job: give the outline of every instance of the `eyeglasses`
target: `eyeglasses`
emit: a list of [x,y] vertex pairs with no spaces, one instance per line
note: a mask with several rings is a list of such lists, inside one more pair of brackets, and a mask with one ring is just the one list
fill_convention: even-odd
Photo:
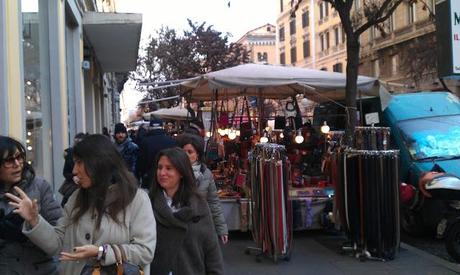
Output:
[[17,164],[16,163],[16,160],[18,164],[17,165],[22,165],[24,162],[25,158],[24,154],[17,154],[17,155],[9,157],[6,158],[1,161],[1,164],[6,168],[10,168]]

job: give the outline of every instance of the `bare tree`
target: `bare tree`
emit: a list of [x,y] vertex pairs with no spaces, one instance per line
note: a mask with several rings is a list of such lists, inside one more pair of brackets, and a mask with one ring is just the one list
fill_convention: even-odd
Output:
[[429,77],[434,78],[431,76],[436,75],[437,62],[436,47],[436,39],[435,34],[431,33],[402,45],[407,49],[401,52],[401,58],[400,69],[405,75],[405,76],[413,81],[415,87],[419,87],[420,84]]
[[[214,29],[213,26],[207,26],[205,22],[199,24],[188,20],[190,29],[183,32],[183,35],[179,35],[176,30],[164,27],[157,31],[157,35],[152,37],[144,49],[144,53],[139,56],[137,70],[129,76],[137,81],[139,90],[146,92],[147,94],[143,101],[156,98],[160,98],[172,96],[177,94],[177,89],[171,85],[174,81],[188,78],[209,72],[222,69],[249,62],[249,55],[245,47],[240,44],[233,43],[229,43],[228,38],[229,34],[224,34]],[[157,90],[158,86],[165,87]],[[156,83],[149,85],[144,85],[147,83]]]
[[[357,122],[357,115],[356,101],[357,91],[357,81],[359,69],[360,44],[359,39],[362,34],[371,27],[376,26],[379,28],[391,15],[402,2],[417,2],[417,0],[360,0],[361,7],[353,9],[356,0],[318,0],[329,3],[337,12],[340,18],[346,38],[347,48],[346,86],[346,97],[347,127],[346,131],[348,139],[347,140],[348,144],[352,143],[353,132]],[[291,15],[295,15],[295,11],[299,8],[299,4],[304,0],[291,1],[292,8]]]

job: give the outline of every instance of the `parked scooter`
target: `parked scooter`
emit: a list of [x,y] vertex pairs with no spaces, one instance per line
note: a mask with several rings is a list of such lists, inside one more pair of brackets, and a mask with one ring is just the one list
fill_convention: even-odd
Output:
[[413,186],[406,185],[401,187],[401,194],[408,194],[407,188],[413,188],[414,190],[411,195],[406,195],[401,204],[401,225],[404,231],[412,235],[419,236],[435,233],[438,239],[444,239],[447,252],[456,262],[460,262],[460,179],[457,175],[442,173],[438,173],[428,179],[422,178],[420,182],[424,185],[424,189],[428,192],[430,197],[426,197],[420,188],[416,190]]
[[443,215],[441,216],[436,228],[437,238],[444,238],[447,251],[452,258],[457,262],[460,262],[460,178],[451,174],[441,174],[441,175],[434,177],[432,181],[428,182],[425,188],[431,195],[433,199],[441,201],[443,205]]

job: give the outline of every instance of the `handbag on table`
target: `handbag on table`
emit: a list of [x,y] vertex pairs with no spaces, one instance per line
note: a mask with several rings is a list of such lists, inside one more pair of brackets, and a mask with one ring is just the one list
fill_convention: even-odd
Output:
[[102,266],[99,261],[93,264],[86,264],[83,269],[80,275],[145,275],[141,267],[128,262],[126,255],[123,249],[120,245],[114,244],[110,244],[114,252],[116,260],[116,263],[111,265],[106,266]]

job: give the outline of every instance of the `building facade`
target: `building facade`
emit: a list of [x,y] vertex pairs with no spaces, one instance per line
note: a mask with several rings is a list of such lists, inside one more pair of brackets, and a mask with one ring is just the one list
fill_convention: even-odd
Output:
[[[361,35],[360,40],[361,45],[359,74],[376,77],[388,83],[391,90],[398,91],[404,91],[443,88],[437,76],[436,30],[435,21],[435,0],[413,2],[403,1],[389,19],[378,27],[372,27]],[[277,64],[281,64],[339,72],[346,72],[346,36],[343,32],[338,14],[327,2],[319,0],[279,0],[279,13],[277,21]],[[446,85],[454,92],[459,93],[459,86],[457,81],[447,80]],[[353,12],[363,12],[363,0],[354,0]],[[292,6],[299,4],[294,14]]]
[[[409,90],[436,89],[441,87],[437,79],[436,61],[436,30],[434,18],[435,8],[435,0],[428,0],[426,1],[419,1],[415,3],[403,2],[385,23],[381,25],[380,29],[374,27],[365,32],[361,37],[360,74],[378,77],[380,79],[389,82],[393,89],[398,90]],[[391,83],[396,83],[403,84],[403,86],[391,85]]]
[[240,38],[237,42],[245,46],[249,53],[249,59],[251,63],[264,64],[276,64],[276,26],[269,24],[267,24],[262,26],[247,32],[247,33]]
[[119,102],[118,95],[127,71],[135,69],[142,21],[141,14],[115,14],[116,1],[98,0],[24,0],[20,1],[0,0],[0,134],[11,136],[23,142],[27,150],[27,161],[32,164],[38,175],[45,177],[56,189],[62,184],[63,150],[72,144],[74,135],[79,132],[101,133],[104,126],[110,128],[119,120]]
[[308,0],[300,1],[299,6],[293,15],[291,5],[299,1],[279,0],[279,13],[277,21],[277,46],[278,54],[277,63],[280,64],[339,72],[344,72],[346,63],[346,44],[338,14],[333,10],[329,3],[315,0]]

